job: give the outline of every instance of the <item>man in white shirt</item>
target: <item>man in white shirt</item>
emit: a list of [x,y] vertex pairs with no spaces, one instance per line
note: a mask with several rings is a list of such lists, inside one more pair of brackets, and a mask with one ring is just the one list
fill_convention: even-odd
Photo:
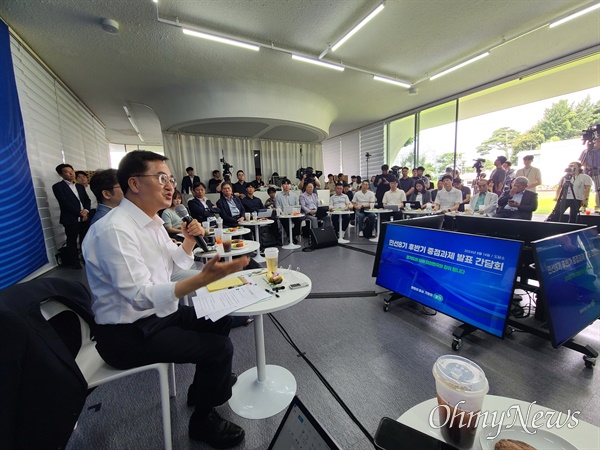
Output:
[[[384,208],[388,205],[397,205],[399,209],[403,208],[404,204],[407,200],[406,194],[402,189],[398,189],[398,180],[395,178],[391,180],[390,179],[389,184],[390,190],[386,191],[383,196],[382,203]],[[401,218],[403,213],[399,212],[392,215],[396,218]]]
[[[299,197],[296,193],[291,191],[291,183],[289,179],[285,178],[282,182],[282,191],[277,194],[275,200],[276,207],[283,212],[286,206],[300,206]],[[289,233],[289,220],[293,220],[293,231],[290,240],[297,244],[301,229],[302,218],[288,219],[290,218],[280,218],[284,230],[286,234]]]
[[[562,221],[562,216],[568,207],[570,211],[569,222],[573,223],[577,223],[577,216],[581,207],[587,208],[591,188],[593,181],[591,177],[583,172],[582,163],[575,161],[569,164],[570,173],[561,179],[557,189],[554,201],[559,201],[557,208],[553,217],[553,221]],[[566,197],[564,191],[566,188]]]
[[523,159],[524,168],[518,169],[516,173],[516,177],[521,176],[525,176],[528,180],[528,185],[527,190],[532,192],[536,192],[536,187],[542,183],[542,178],[540,169],[536,168],[531,165],[534,158],[532,155],[525,155]]
[[437,211],[441,211],[444,213],[457,211],[462,200],[462,192],[459,190],[453,187],[453,180],[452,175],[447,174],[442,177],[443,188],[436,194],[434,210]]
[[361,189],[354,194],[352,203],[356,212],[356,219],[359,233],[359,237],[364,235],[363,230],[365,224],[368,220],[371,229],[373,228],[375,221],[375,215],[367,213],[363,210],[366,208],[373,208],[376,201],[375,193],[369,190],[369,181],[364,181],[361,185]]
[[193,307],[179,306],[179,299],[214,281],[239,270],[248,264],[248,257],[242,257],[227,263],[220,263],[217,256],[204,266],[203,270],[195,275],[175,282],[170,281],[193,264],[194,237],[205,232],[195,219],[188,225],[182,223],[183,243],[179,247],[171,241],[157,212],[170,206],[174,192],[175,181],[163,155],[145,151],[132,151],[119,162],[118,178],[124,197],[119,207],[91,227],[83,246],[88,281],[93,295],[93,308],[96,323],[95,332],[98,350],[103,359],[112,366],[123,369],[161,362],[194,363],[197,369],[188,396],[188,404],[196,407],[189,421],[189,435],[193,440],[202,441],[219,448],[228,448],[239,444],[244,439],[244,431],[238,426],[221,418],[214,408],[231,398],[233,346],[228,336],[232,319],[228,316],[216,322],[197,318]]
[[[347,195],[343,193],[343,183],[337,182],[335,188],[335,193],[329,197],[329,211],[346,211],[352,209],[352,204]],[[342,214],[342,232],[345,233],[350,221],[351,214]],[[339,221],[340,215],[333,215],[331,220],[335,231],[339,233]]]

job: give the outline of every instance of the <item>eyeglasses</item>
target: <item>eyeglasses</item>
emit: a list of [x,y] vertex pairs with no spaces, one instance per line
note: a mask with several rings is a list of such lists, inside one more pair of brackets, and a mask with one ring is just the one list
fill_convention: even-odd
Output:
[[162,173],[163,174],[154,174],[136,175],[133,176],[137,177],[157,177],[158,180],[160,184],[164,186],[168,183],[169,183],[175,187],[176,187],[177,183],[177,182],[174,177],[170,177],[166,174]]

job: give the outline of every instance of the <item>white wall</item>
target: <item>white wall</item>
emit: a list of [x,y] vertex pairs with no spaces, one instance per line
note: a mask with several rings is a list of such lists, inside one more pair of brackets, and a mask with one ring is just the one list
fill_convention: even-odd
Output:
[[52,194],[52,185],[61,180],[54,169],[59,164],[64,162],[72,165],[75,170],[91,170],[110,167],[109,146],[105,136],[105,127],[86,109],[84,105],[57,81],[15,38],[11,35],[11,50],[17,88],[24,125],[27,151],[39,213],[41,219],[47,253],[50,263],[27,278],[31,278],[56,266],[55,254],[57,247],[61,246],[65,240],[64,229],[59,223],[59,210],[58,203]]

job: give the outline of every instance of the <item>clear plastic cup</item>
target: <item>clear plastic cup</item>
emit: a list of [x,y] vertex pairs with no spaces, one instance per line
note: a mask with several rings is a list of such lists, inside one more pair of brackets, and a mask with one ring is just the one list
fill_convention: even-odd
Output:
[[270,247],[266,248],[264,253],[265,255],[267,270],[267,280],[271,277],[273,273],[277,272],[278,259],[278,255],[279,251],[276,247]]
[[482,369],[474,362],[462,357],[453,355],[445,355],[438,358],[433,367],[433,374],[435,378],[441,434],[447,442],[460,448],[468,449],[472,447],[475,438],[477,421],[485,396],[489,389],[488,381]]
[[232,246],[231,238],[231,234],[224,233],[222,237],[223,250],[226,254],[227,253],[231,252],[231,244]]
[[252,218],[255,222],[258,218],[258,214],[257,212],[253,212],[252,214]]
[[251,213],[247,212],[245,214],[245,220],[246,222],[250,221],[251,217]]

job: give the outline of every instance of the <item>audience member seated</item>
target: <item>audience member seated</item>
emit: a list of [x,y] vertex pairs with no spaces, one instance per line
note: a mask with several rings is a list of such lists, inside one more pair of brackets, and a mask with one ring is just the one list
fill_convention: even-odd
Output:
[[[334,194],[330,196],[329,203],[329,211],[341,211],[352,210],[352,204],[347,195],[343,193],[343,183],[339,182],[336,185]],[[335,215],[331,216],[332,224],[335,231],[339,239],[339,224],[340,216],[342,219],[342,232],[345,233],[350,221],[351,214],[345,214],[343,215]]]
[[192,192],[194,196],[192,199],[188,201],[188,207],[191,217],[197,220],[201,223],[206,221],[210,222],[216,220],[215,214],[220,212],[218,208],[212,204],[212,202],[205,197],[206,193],[206,188],[203,182],[199,182],[194,184]]
[[421,203],[421,208],[424,209],[427,205],[432,203],[431,192],[427,190],[425,184],[424,180],[420,179],[415,181],[413,193],[409,196],[408,201],[417,201]]
[[351,183],[349,183],[350,187],[350,188],[352,191],[356,191],[360,189],[360,186],[361,182],[359,181],[360,177],[355,176],[357,175],[352,175],[351,178]]
[[255,188],[253,184],[248,184],[246,188],[246,196],[241,200],[243,207],[244,205],[245,212],[251,212],[249,213],[257,212],[261,209],[265,209],[264,208],[263,204],[260,198],[254,196]]
[[443,189],[443,183],[441,179],[437,181],[437,188],[435,189],[430,190],[431,196],[431,201],[434,202],[435,202],[437,194]]
[[[305,185],[305,191],[299,197],[299,202],[301,207],[301,211],[305,216],[306,220],[310,221],[310,228],[318,228],[320,219],[317,217],[317,213],[319,204],[319,199],[317,194],[314,190],[314,185],[310,182]],[[323,226],[331,226],[331,216],[323,216]]]
[[[275,201],[277,209],[281,210],[283,213],[285,206],[300,206],[299,202],[299,198],[297,194],[291,191],[291,183],[289,179],[286,178],[282,180],[282,192],[277,193]],[[292,219],[288,218],[280,218],[284,230],[287,235],[289,232],[289,221],[293,220],[293,228],[291,240],[296,244],[298,243],[298,236],[300,235],[301,229],[302,218],[296,218]]]
[[[382,200],[382,204],[384,208],[388,205],[397,205],[399,210],[404,207],[404,203],[407,199],[405,194],[403,190],[398,189],[398,182],[395,177],[389,181],[389,185],[390,189],[384,193]],[[389,220],[390,215],[396,218],[402,219],[402,212],[396,212],[391,214],[386,214],[382,217],[382,221]]]
[[492,216],[494,215],[498,206],[498,196],[493,192],[488,192],[488,182],[484,179],[479,179],[477,185],[478,193],[471,197],[470,204],[470,210],[477,214]]
[[215,193],[220,192],[220,189],[217,189],[223,181],[220,176],[220,171],[218,170],[213,170],[212,174],[213,178],[210,179],[208,183],[208,191],[211,193]]
[[[243,170],[238,170],[236,174],[238,181],[232,185],[233,195],[242,199],[246,196],[246,188],[249,183],[245,182],[245,175]],[[222,193],[222,186],[221,191]]]
[[255,180],[250,183],[254,186],[255,191],[266,185],[262,179],[262,175],[260,174],[256,174],[256,176]]
[[275,210],[277,207],[275,202],[276,198],[277,191],[274,187],[269,187],[267,190],[268,198],[266,199],[264,204],[265,208],[271,208]]
[[348,196],[349,200],[352,202],[355,192],[352,191],[350,185],[346,183],[344,183],[343,186],[343,193]]
[[193,167],[187,167],[186,170],[188,176],[184,177],[182,181],[181,188],[181,192],[184,194],[191,194],[191,190],[194,184],[201,181],[199,177],[195,175]]
[[330,191],[330,195],[333,195],[335,192],[336,183],[334,180],[334,175],[330,173],[330,174],[327,175],[328,179],[328,180],[325,184],[324,189],[328,189]]
[[373,191],[369,190],[370,184],[368,181],[364,181],[361,185],[361,189],[355,193],[352,202],[353,206],[356,211],[356,218],[359,236],[364,236],[363,229],[368,222],[368,228],[373,229],[375,222],[375,215],[364,212],[364,209],[373,207],[376,201],[375,195]]
[[182,203],[182,196],[180,192],[175,189],[172,197],[171,206],[163,210],[161,217],[164,222],[164,226],[170,237],[171,237],[181,242],[183,241],[183,236],[179,236],[182,232],[182,220],[175,211],[175,208]]
[[520,219],[527,220],[531,220],[533,212],[538,208],[538,197],[536,193],[526,190],[528,183],[528,177],[520,176],[514,179],[513,185],[510,191],[505,191],[498,200],[498,211],[495,217]]
[[469,204],[471,197],[471,190],[468,186],[463,186],[462,181],[460,178],[456,178],[453,180],[453,184],[455,188],[461,191],[462,197],[461,203],[460,203],[458,211],[463,212],[464,212],[464,206],[465,204]]
[[445,174],[442,178],[443,189],[439,191],[436,196],[434,210],[443,212],[444,213],[457,211],[462,200],[462,192],[452,186],[453,178],[451,174]]
[[123,193],[117,179],[117,169],[107,169],[105,170],[100,170],[95,172],[90,182],[90,187],[98,202],[98,206],[95,214],[91,221],[91,226],[111,211],[114,207],[118,206],[123,198]]
[[220,216],[223,220],[224,227],[234,227],[238,225],[238,223],[244,220],[245,211],[240,199],[234,196],[232,186],[230,182],[223,182],[221,186],[222,197],[217,202],[217,207],[220,212]]

